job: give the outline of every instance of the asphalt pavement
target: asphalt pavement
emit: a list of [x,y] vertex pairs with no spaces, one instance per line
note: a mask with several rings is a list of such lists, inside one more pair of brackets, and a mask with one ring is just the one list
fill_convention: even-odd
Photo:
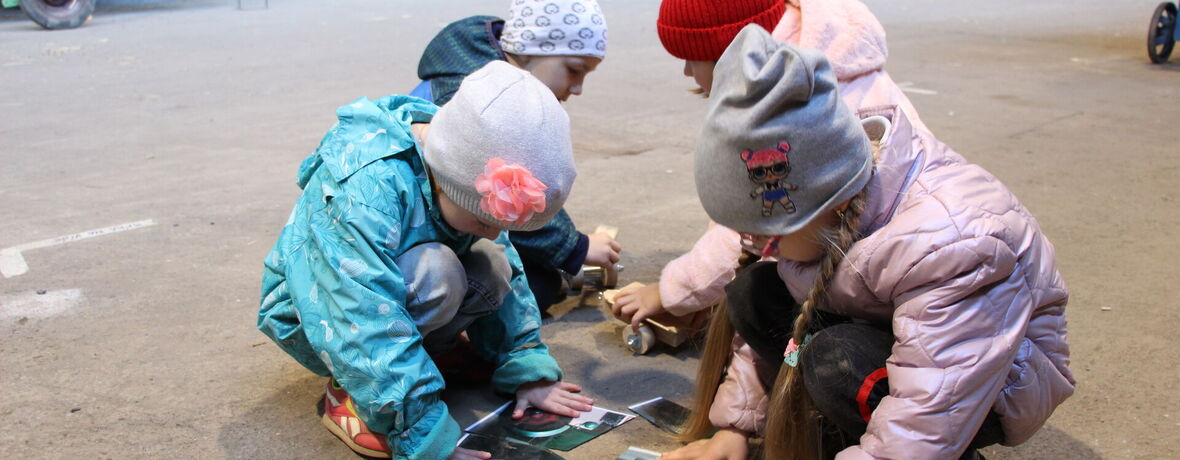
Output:
[[[14,10],[0,10],[0,269],[0,452],[4,458],[356,458],[322,427],[314,411],[325,381],[302,369],[254,329],[262,263],[298,196],[294,172],[334,121],[334,109],[363,95],[372,98],[413,88],[418,55],[435,32],[450,21],[473,14],[505,15],[507,0],[436,1],[338,0],[242,1],[154,1],[101,1],[92,21],[76,30],[45,32]],[[1033,439],[1018,448],[988,447],[988,459],[1173,458],[1180,436],[1177,282],[1180,150],[1180,57],[1165,65],[1149,65],[1145,51],[1147,24],[1155,3],[1125,1],[871,1],[889,35],[889,71],[939,138],[998,176],[1037,217],[1057,249],[1059,266],[1070,288],[1069,337],[1078,389]],[[567,209],[584,232],[602,223],[617,226],[624,251],[622,282],[654,282],[662,265],[687,250],[708,225],[692,184],[691,153],[705,106],[655,35],[658,0],[601,0],[612,34],[607,60],[588,79],[586,93],[569,101],[579,176]],[[569,299],[542,332],[566,374],[602,406],[616,410],[660,395],[688,406],[700,351],[692,346],[635,357],[623,348],[615,324],[592,297]],[[563,456],[570,459],[612,459],[629,446],[668,451],[679,444],[643,420],[636,419]],[[451,388],[446,397],[461,425],[473,422],[503,402],[486,388]]]

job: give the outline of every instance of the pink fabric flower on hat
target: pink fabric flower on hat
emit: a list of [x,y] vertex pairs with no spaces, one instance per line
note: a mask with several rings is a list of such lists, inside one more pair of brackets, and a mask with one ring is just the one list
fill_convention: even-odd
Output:
[[518,164],[508,164],[502,159],[497,157],[490,159],[485,167],[485,172],[476,177],[475,184],[476,189],[483,197],[480,202],[480,209],[500,221],[516,225],[524,225],[535,213],[545,211],[546,199],[544,192],[548,187],[533,176],[529,170]]

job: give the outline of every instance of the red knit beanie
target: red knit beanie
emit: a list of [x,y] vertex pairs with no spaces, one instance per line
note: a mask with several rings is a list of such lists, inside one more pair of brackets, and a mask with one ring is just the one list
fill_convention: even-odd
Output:
[[747,24],[756,23],[771,32],[785,13],[785,0],[662,0],[657,25],[660,40],[668,52],[679,59],[699,61],[716,61],[741,29]]

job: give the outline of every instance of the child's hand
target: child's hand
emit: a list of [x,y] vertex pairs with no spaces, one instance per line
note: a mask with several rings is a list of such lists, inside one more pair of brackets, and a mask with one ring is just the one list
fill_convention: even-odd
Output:
[[602,232],[588,235],[589,243],[585,260],[585,264],[602,267],[611,267],[620,260],[619,252],[621,251],[621,247],[609,234]]
[[665,311],[660,295],[658,284],[641,286],[629,286],[621,289],[614,299],[614,303],[612,307],[612,313],[619,319],[630,322],[634,328],[638,328],[642,321]]
[[457,447],[454,451],[448,458],[448,460],[486,460],[491,458],[491,454],[487,452],[470,450]]
[[748,455],[748,439],[745,433],[732,428],[727,428],[718,431],[712,438],[695,441],[679,449],[662,455],[659,460],[745,460]]
[[575,384],[566,382],[551,382],[542,380],[521,385],[516,392],[516,404],[512,416],[515,420],[523,417],[525,409],[531,406],[551,413],[577,418],[580,411],[592,411],[592,399],[574,393],[581,392],[581,387]]
[[748,234],[750,233],[739,233],[741,248],[747,252],[760,256],[763,256],[763,251],[773,237],[771,236]]

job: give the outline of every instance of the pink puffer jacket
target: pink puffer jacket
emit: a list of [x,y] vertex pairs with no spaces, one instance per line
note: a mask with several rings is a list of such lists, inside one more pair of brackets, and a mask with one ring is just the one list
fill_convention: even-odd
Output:
[[[893,130],[879,157],[860,231],[867,236],[853,245],[829,285],[832,312],[891,326],[896,339],[887,367],[890,392],[875,410],[860,444],[841,453],[838,458],[938,459],[959,457],[990,410],[999,413],[1008,446],[1026,441],[1074,390],[1074,381],[1068,368],[1069,356],[1064,316],[1068,293],[1054,263],[1054,250],[1031,215],[996,178],[978,166],[969,163],[942,143],[912,128],[899,110],[886,108],[861,110],[860,116],[884,115],[893,121]],[[741,395],[719,394],[714,404],[714,422],[739,421],[751,408],[732,410],[736,401],[765,400],[759,385]],[[779,273],[800,302],[814,280],[815,266],[780,261]],[[733,362],[727,379],[739,382],[757,381],[757,368],[742,363],[754,360],[746,347]]]

